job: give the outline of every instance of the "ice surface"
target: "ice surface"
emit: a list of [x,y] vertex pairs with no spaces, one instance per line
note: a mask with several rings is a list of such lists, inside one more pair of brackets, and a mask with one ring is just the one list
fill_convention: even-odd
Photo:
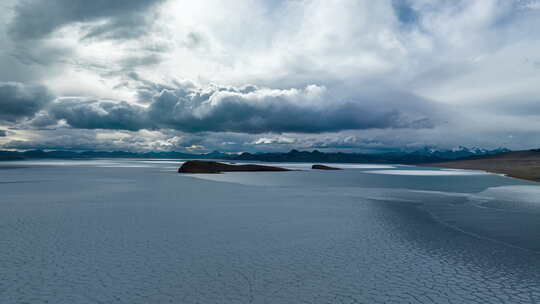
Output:
[[[505,202],[504,189],[517,193],[536,190],[517,188],[535,184],[489,174],[433,177],[366,174],[359,168],[333,172],[308,171],[219,175],[224,181],[211,181],[175,173],[170,163],[155,163],[115,160],[100,160],[90,164],[8,163],[2,167],[14,166],[12,170],[0,170],[0,304],[27,303],[538,303],[540,299],[540,257],[533,247],[539,241],[526,234],[515,247],[506,237],[510,230],[477,230],[484,226],[521,227],[508,213],[485,205],[486,202]],[[532,223],[538,214],[525,197],[526,213],[520,208],[520,196],[516,194],[511,214],[529,214],[526,223]],[[255,186],[238,183],[250,178],[257,181]],[[118,167],[105,167],[113,161]]]
[[446,169],[442,169],[440,170],[383,170],[369,171],[365,171],[365,173],[378,174],[401,175],[429,176],[438,176],[461,175],[479,175],[490,174],[482,171],[460,170]]
[[527,202],[536,204],[540,204],[540,186],[524,185],[514,185],[510,186],[491,187],[479,194],[483,195],[508,200],[520,202]]

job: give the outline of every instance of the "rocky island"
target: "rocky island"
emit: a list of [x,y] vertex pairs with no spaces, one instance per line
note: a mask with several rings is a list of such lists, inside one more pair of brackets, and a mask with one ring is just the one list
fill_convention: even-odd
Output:
[[341,168],[332,167],[320,164],[316,164],[312,166],[312,169],[325,170],[344,170]]
[[221,162],[210,161],[190,160],[192,161],[187,161],[178,169],[178,173],[211,173],[234,172],[238,172],[275,171],[292,171],[289,169],[278,167],[262,165],[254,164],[247,164],[241,165],[221,163]]

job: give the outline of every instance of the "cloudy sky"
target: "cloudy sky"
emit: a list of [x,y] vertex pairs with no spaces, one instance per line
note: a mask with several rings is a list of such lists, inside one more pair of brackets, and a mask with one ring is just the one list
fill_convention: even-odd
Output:
[[0,149],[37,149],[160,151],[286,151],[292,148],[367,152],[428,147],[450,148],[460,145],[487,148],[505,147],[513,149],[540,148],[540,0],[430,0],[280,1],[80,0],[1,0],[0,8]]

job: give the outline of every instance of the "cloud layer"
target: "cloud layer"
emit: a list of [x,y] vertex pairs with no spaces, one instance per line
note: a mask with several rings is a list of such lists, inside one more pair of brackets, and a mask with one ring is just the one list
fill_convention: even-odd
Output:
[[[55,101],[48,110],[49,114],[57,120],[64,120],[73,128],[132,130],[147,129],[151,130],[168,128],[186,132],[204,132],[279,133],[285,132],[314,133],[381,128],[430,128],[434,126],[432,119],[434,113],[427,111],[426,100],[409,98],[407,108],[381,100],[381,96],[373,95],[370,100],[339,100],[323,87],[311,85],[301,89],[289,89],[285,90],[262,88],[251,86],[240,88],[215,86],[202,89],[189,84],[173,89],[164,89],[156,93],[147,107],[127,103],[122,101],[94,100],[83,98],[61,98]],[[396,98],[385,93],[382,97]],[[413,102],[417,108],[412,107]]]
[[9,28],[9,32],[15,40],[40,39],[67,25],[75,23],[85,23],[98,22],[87,27],[84,38],[105,36],[105,38],[130,38],[144,33],[147,26],[145,15],[151,7],[164,1],[160,0],[118,0],[114,1],[100,0],[87,1],[83,0],[58,0],[54,1],[40,0],[20,1],[15,4],[15,15]]
[[11,122],[15,122],[24,118],[31,118],[54,98],[52,96],[45,87],[37,85],[29,85],[13,82],[0,82],[0,121]]
[[447,0],[255,1],[180,1],[176,0],[94,1],[4,0],[0,17],[0,130],[11,130],[0,139],[0,146],[20,148],[53,146],[84,147],[139,149],[218,149],[230,151],[286,150],[294,147],[310,149],[372,150],[404,149],[426,145],[526,148],[540,146],[538,97],[540,93],[540,32],[533,30],[540,26],[540,0]]

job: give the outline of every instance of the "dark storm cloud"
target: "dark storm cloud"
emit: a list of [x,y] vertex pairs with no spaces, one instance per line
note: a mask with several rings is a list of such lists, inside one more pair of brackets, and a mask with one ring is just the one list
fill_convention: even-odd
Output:
[[49,114],[57,120],[63,119],[71,126],[75,128],[90,129],[108,129],[131,130],[138,130],[151,127],[146,121],[144,108],[124,102],[118,102],[103,100],[91,100],[79,98],[61,98],[54,102],[49,109]]
[[[419,101],[410,100],[408,107],[400,107],[384,101],[380,96],[367,101],[334,101],[335,97],[323,87],[311,86],[301,89],[276,90],[249,86],[240,88],[215,86],[207,89],[199,89],[188,83],[173,89],[164,89],[152,97],[150,104],[147,108],[123,102],[69,98],[58,99],[49,109],[50,115],[56,119],[65,121],[73,128],[138,130],[143,129],[173,129],[192,133],[209,131],[214,132],[240,132],[244,133],[287,132],[310,133],[332,132],[344,130],[399,128],[431,128],[435,124],[426,114],[424,109],[416,108],[409,104]],[[384,98],[396,98],[389,95]]]
[[33,128],[42,129],[46,128],[51,127],[57,124],[57,120],[48,113],[49,112],[43,111],[41,111],[36,114],[34,118],[28,122],[29,126]]
[[170,91],[164,90],[150,106],[148,113],[151,120],[160,122],[163,126],[188,132],[213,131],[223,131],[253,133],[276,132],[289,132],[312,133],[328,132],[353,129],[390,128],[415,128],[429,127],[429,121],[421,119],[411,120],[396,109],[375,110],[354,102],[349,102],[330,104],[322,106],[302,99],[308,98],[311,93],[307,87],[305,90],[266,91],[262,90],[246,93],[228,90],[224,91],[217,90],[212,92],[191,92],[183,90]]
[[29,85],[13,82],[0,82],[0,121],[14,122],[23,118],[28,118],[32,117],[54,98],[45,87],[36,85]]
[[0,128],[0,137],[4,137],[7,136],[7,132],[5,130],[1,130]]
[[22,1],[15,6],[15,17],[9,28],[10,34],[16,39],[38,39],[44,37],[65,25],[78,22],[87,22],[101,20],[106,21],[98,25],[86,28],[87,33],[85,37],[130,38],[137,36],[145,32],[145,12],[155,4],[162,2],[162,0],[94,0],[90,1],[84,0],[32,0],[28,1]]

